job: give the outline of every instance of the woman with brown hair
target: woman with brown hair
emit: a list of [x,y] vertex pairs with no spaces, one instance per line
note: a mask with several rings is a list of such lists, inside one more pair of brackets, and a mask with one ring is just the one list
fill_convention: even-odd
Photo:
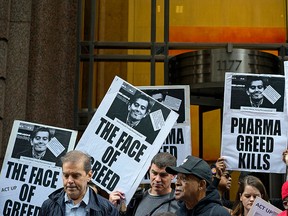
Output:
[[239,186],[234,205],[231,215],[234,216],[247,216],[248,213],[251,208],[256,197],[260,197],[266,201],[268,201],[269,200],[265,187],[259,178],[258,178],[254,176],[248,175],[240,182],[239,181]]

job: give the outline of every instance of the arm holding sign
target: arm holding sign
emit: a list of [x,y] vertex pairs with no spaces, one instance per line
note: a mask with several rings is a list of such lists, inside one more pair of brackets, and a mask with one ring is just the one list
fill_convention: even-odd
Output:
[[211,171],[213,176],[213,180],[212,184],[217,188],[220,182],[222,174],[225,171],[226,167],[226,166],[224,162],[224,158],[222,157],[221,157],[217,159],[216,163],[211,165]]
[[109,196],[109,200],[116,208],[117,206],[117,205],[121,203],[122,202],[120,201],[125,199],[125,196],[123,192],[117,191],[113,191]]
[[216,165],[216,176],[217,178],[221,178],[221,177],[226,170],[226,166],[224,157],[219,157],[221,158],[218,158],[215,165]]
[[113,191],[109,196],[109,200],[118,210],[121,216],[122,215],[126,215],[126,211],[127,207],[124,203],[123,201],[125,200],[125,196],[123,192],[119,191]]
[[[149,170],[150,185],[150,189],[145,191],[141,188],[137,190],[127,207],[126,216],[135,215],[153,215],[157,213],[168,211],[175,212],[178,208],[177,202],[174,198],[174,191],[171,187],[172,180],[174,179],[175,175],[167,173],[165,170],[166,167],[176,165],[176,158],[168,152],[160,152],[153,157]],[[110,194],[109,199],[114,205],[120,203],[125,198],[124,194],[118,191],[115,191]]]
[[227,169],[226,171],[226,166],[224,157],[219,157],[214,166],[213,164],[212,167],[213,181],[212,183],[218,190],[220,197],[222,203],[225,208],[230,212],[232,211],[233,203],[233,202],[226,198],[226,193],[230,191],[232,179],[229,171]]

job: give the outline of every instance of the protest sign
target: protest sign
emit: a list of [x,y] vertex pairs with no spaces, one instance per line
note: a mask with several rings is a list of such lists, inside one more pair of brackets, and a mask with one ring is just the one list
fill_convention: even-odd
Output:
[[260,197],[256,197],[251,208],[248,213],[247,216],[277,216],[281,211],[281,210],[277,208],[268,202],[264,200]]
[[[74,148],[76,139],[77,132],[76,131],[28,122],[15,120],[13,126],[10,136],[1,172],[0,180],[1,184],[0,191],[0,214],[5,216],[24,215],[38,215],[41,205],[48,197],[48,195],[58,188],[62,187],[62,174],[60,157]],[[45,150],[40,154],[35,154],[41,150]]]
[[285,165],[282,160],[282,154],[287,145],[287,114],[285,90],[285,77],[280,75],[274,75],[230,73],[226,73],[225,80],[223,115],[222,136],[221,154],[226,160],[227,169],[234,170],[255,172],[278,173],[285,173]]
[[[165,105],[179,114],[177,121],[174,125],[164,142],[159,152],[168,152],[173,155],[177,158],[177,164],[181,164],[184,160],[186,156],[192,154],[191,143],[191,137],[190,114],[190,90],[189,85],[169,85],[165,86],[139,86],[138,88],[147,94],[161,103]],[[143,179],[141,183],[150,183],[148,172]]]
[[177,120],[178,114],[120,78],[116,76],[97,110],[83,134],[75,149],[88,153],[93,159],[92,171],[93,169],[92,181],[100,187],[109,193],[116,190],[119,190],[125,193],[126,201],[128,203],[139,185],[143,177],[147,171],[153,156],[157,154],[169,132]]

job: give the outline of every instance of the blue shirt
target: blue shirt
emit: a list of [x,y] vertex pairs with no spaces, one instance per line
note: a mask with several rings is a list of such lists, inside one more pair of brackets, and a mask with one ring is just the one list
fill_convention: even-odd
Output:
[[89,210],[87,207],[89,200],[89,189],[87,188],[86,192],[82,200],[82,201],[75,205],[74,206],[73,200],[69,199],[66,193],[65,194],[65,216],[88,216],[89,214]]

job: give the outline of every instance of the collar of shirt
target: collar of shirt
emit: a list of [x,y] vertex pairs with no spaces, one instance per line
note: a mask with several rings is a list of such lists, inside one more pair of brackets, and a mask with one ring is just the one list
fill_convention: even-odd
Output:
[[251,97],[250,99],[250,102],[252,107],[260,107],[263,103],[263,98],[259,101],[258,102],[252,101]]
[[39,153],[37,154],[34,149],[33,147],[32,150],[32,154],[33,158],[40,159],[42,159],[44,156],[46,152],[46,149],[45,151],[40,153],[39,155]]
[[74,205],[73,200],[69,199],[66,193],[65,194],[64,202],[65,202],[66,215],[74,215],[73,212],[77,214],[75,215],[86,215],[86,212],[88,212],[87,206],[89,202],[89,189],[88,186],[85,194],[82,200],[78,204]]

